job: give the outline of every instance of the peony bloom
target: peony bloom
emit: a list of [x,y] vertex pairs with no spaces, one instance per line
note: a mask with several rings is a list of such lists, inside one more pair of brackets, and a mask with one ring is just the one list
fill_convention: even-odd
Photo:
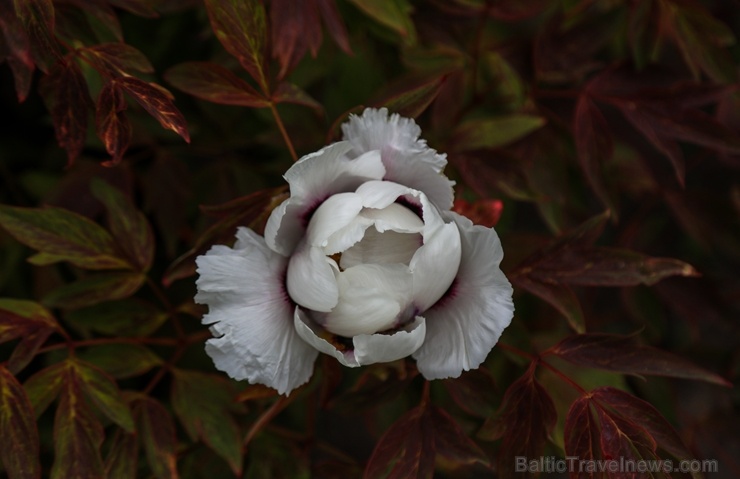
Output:
[[368,109],[359,117],[353,115],[343,127],[344,139],[302,158],[285,173],[291,195],[270,214],[263,238],[248,228],[239,228],[233,248],[217,245],[198,258],[197,302],[209,305],[209,312],[203,319],[214,335],[205,345],[217,368],[237,379],[268,385],[284,395],[309,380],[319,351],[332,356],[346,366],[353,367],[413,356],[422,375],[428,379],[458,377],[462,371],[479,367],[513,318],[512,287],[498,266],[504,254],[495,230],[482,227],[450,210],[453,202],[452,182],[442,173],[447,158],[426,145],[415,122],[384,110]]

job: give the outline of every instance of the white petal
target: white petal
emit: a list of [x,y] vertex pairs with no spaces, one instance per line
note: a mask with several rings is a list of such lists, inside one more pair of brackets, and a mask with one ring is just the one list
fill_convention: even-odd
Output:
[[199,291],[195,301],[209,305],[209,313],[204,316],[203,323],[212,325],[211,330],[217,337],[206,341],[206,351],[212,358],[217,368],[225,372],[234,379],[263,384],[276,389],[282,394],[286,394],[308,381],[312,373],[316,351],[299,339],[291,320],[293,307],[284,289],[282,280],[287,260],[269,249],[262,238],[246,228],[240,228],[237,234],[238,240],[234,249],[226,247],[215,247],[205,255],[196,258],[199,277],[196,282]]
[[412,119],[404,118],[396,114],[388,116],[388,111],[384,108],[379,110],[366,109],[361,117],[351,115],[348,122],[342,125],[345,140],[351,142],[354,154],[358,155],[371,150],[380,150],[386,171],[384,179],[406,185],[424,192],[439,209],[447,210],[451,208],[453,199],[453,183],[440,173],[447,163],[445,156],[428,147],[425,140],[419,139],[420,129]]
[[336,232],[350,224],[358,215],[362,209],[362,198],[353,193],[340,193],[329,197],[315,212],[312,217],[308,226],[306,237],[308,243],[314,246],[326,247],[330,236]]
[[338,269],[334,260],[325,256],[322,249],[302,242],[291,257],[287,272],[287,290],[293,301],[304,307],[315,311],[330,312],[336,305],[339,297],[339,293],[335,273]]
[[366,181],[381,179],[385,172],[379,152],[369,152],[357,158],[351,159],[345,155],[352,147],[346,142],[339,142],[328,146],[317,152],[304,156],[289,169],[284,176],[290,185],[291,197],[285,201],[271,213],[265,228],[265,239],[270,249],[288,257],[294,250],[304,233],[311,213],[319,207],[324,200],[337,193],[350,192]]
[[411,301],[412,276],[407,266],[399,264],[362,264],[350,268],[338,274],[337,281],[339,285],[339,300],[336,306],[326,317],[322,324],[328,330],[340,336],[351,337],[361,334],[371,334],[388,329],[399,323],[408,320],[403,315]]
[[404,328],[391,334],[358,335],[353,338],[355,360],[361,365],[365,365],[382,362],[390,362],[411,355],[423,344],[426,332],[425,319],[417,316],[414,321]]
[[413,290],[414,304],[420,313],[425,311],[437,302],[448,289],[457,275],[461,258],[461,242],[457,224],[449,223],[443,226],[430,237],[424,239],[425,244],[418,249],[410,261],[409,266],[413,274]]
[[312,200],[325,198],[335,193],[353,191],[361,184],[367,181],[381,179],[385,173],[385,169],[382,163],[379,152],[366,150],[363,155],[351,159],[345,155],[353,147],[347,142],[339,142],[328,146],[314,153],[305,156],[293,165],[284,175],[290,186],[291,196],[296,196]]
[[454,220],[460,231],[462,251],[460,267],[450,292],[424,314],[428,323],[425,343],[414,354],[419,371],[428,379],[459,377],[463,370],[475,369],[482,363],[499,338],[502,332],[510,323],[513,316],[512,287],[498,266],[504,254],[495,230],[473,225],[467,218],[452,212],[445,212],[445,218]]
[[342,364],[348,367],[357,367],[361,365],[356,360],[353,351],[342,352],[326,340],[318,336],[323,332],[321,327],[311,320],[300,308],[296,307],[294,317],[294,326],[297,333],[306,343],[312,346],[319,351],[334,357]]
[[361,264],[399,263],[408,265],[416,251],[422,244],[422,238],[420,234],[399,233],[394,231],[387,231],[381,234],[374,228],[369,228],[360,242],[343,252],[340,261],[341,268],[346,269]]
[[440,216],[439,210],[432,204],[424,193],[400,184],[389,181],[369,181],[360,186],[355,193],[362,198],[362,205],[367,208],[383,209],[400,200],[412,207],[417,207],[421,213],[423,221],[425,225],[424,235],[431,234],[444,224]]

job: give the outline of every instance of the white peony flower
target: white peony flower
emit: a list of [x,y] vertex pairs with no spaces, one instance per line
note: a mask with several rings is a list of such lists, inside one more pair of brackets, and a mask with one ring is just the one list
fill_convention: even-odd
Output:
[[462,371],[479,367],[513,317],[512,287],[498,266],[504,254],[497,233],[451,211],[454,184],[442,174],[447,158],[426,145],[415,122],[384,110],[366,109],[361,117],[353,116],[343,126],[344,140],[300,159],[285,174],[292,195],[270,214],[263,238],[248,228],[238,228],[235,247],[216,246],[198,258],[197,302],[209,305],[209,313],[203,318],[215,337],[206,342],[206,350],[218,368],[236,379],[267,385],[285,395],[310,379],[318,352],[327,353],[349,368],[413,356],[422,375],[428,379],[458,377]]

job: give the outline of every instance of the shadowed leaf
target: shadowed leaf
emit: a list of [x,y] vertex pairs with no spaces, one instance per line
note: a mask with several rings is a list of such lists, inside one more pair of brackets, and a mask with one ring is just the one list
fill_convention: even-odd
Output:
[[135,429],[132,415],[128,406],[121,396],[120,390],[113,379],[101,370],[87,363],[80,361],[74,361],[70,366],[70,370],[78,380],[82,389],[87,397],[93,402],[102,413],[125,430],[132,433]]
[[268,79],[266,75],[265,62],[265,51],[267,43],[267,26],[265,10],[260,0],[206,0],[205,2],[213,31],[226,50],[238,59],[243,68],[256,80],[263,90],[267,90]]
[[91,275],[77,281],[60,286],[44,296],[42,301],[46,306],[69,309],[76,309],[93,305],[107,301],[118,300],[128,298],[139,290],[146,278],[142,273],[127,272],[113,272]]
[[174,379],[171,392],[171,398],[174,411],[192,441],[202,439],[211,449],[228,462],[235,474],[239,475],[242,468],[241,439],[239,428],[232,415],[234,413],[243,413],[244,405],[236,401],[236,393],[228,382],[217,376],[197,372],[173,369]]
[[545,119],[537,116],[522,114],[515,114],[505,117],[469,120],[458,127],[454,134],[454,142],[453,146],[456,151],[467,151],[481,149],[494,149],[512,143],[525,137],[545,124]]
[[91,184],[91,190],[94,196],[103,203],[106,209],[109,228],[114,238],[128,258],[143,272],[149,271],[154,255],[154,237],[150,226],[144,214],[135,207],[131,200],[117,189],[100,179],[94,179]]
[[125,92],[131,96],[153,117],[166,129],[172,130],[183,138],[186,142],[190,143],[190,137],[185,119],[182,114],[174,105],[172,95],[165,89],[158,85],[151,83],[132,77],[125,77],[114,80]]
[[39,349],[53,332],[60,329],[56,320],[49,311],[39,304],[31,301],[0,298],[0,343],[17,338],[21,339],[8,361],[7,367],[11,372],[16,373],[26,367],[36,354]]
[[114,434],[105,463],[106,479],[133,479],[137,478],[138,454],[139,445],[137,435],[128,433],[118,428]]
[[436,98],[445,82],[447,76],[441,76],[430,79],[424,80],[417,84],[418,80],[411,83],[407,81],[394,86],[391,90],[386,92],[383,98],[373,102],[375,106],[388,108],[392,112],[397,113],[405,117],[416,118],[425,111],[432,101]]
[[148,462],[155,477],[159,479],[176,479],[178,475],[176,464],[176,449],[177,443],[175,425],[169,412],[156,400],[149,398],[142,398],[134,403],[134,411],[137,419],[138,429],[142,435],[144,448]]
[[33,479],[41,477],[41,467],[39,459],[39,438],[34,414],[29,400],[23,388],[8,370],[0,365],[0,458],[7,474],[10,479]]
[[132,134],[131,125],[124,112],[128,108],[121,88],[114,82],[110,82],[101,90],[96,107],[96,132],[105,145],[107,153],[112,156],[112,160],[104,164],[112,167],[120,162],[130,143]]
[[79,156],[84,146],[87,134],[88,116],[87,112],[92,107],[92,101],[89,94],[87,83],[77,63],[68,59],[57,63],[42,80],[40,86],[48,104],[52,119],[58,144],[67,151],[68,165],[72,165]]
[[14,0],[15,11],[22,23],[30,41],[31,49],[36,65],[41,69],[46,72],[51,61],[51,57],[60,58],[60,53],[54,35],[55,17],[54,6],[51,0]]
[[189,62],[180,64],[171,68],[165,73],[165,77],[168,82],[177,88],[198,98],[216,103],[260,108],[269,106],[269,102],[248,83],[227,69],[216,64],[205,62]]
[[434,438],[430,429],[430,424],[422,419],[425,411],[423,407],[417,407],[406,413],[390,427],[378,441],[368,462],[363,475],[363,479],[390,478],[431,479],[434,472]]
[[526,373],[509,386],[502,401],[499,417],[486,422],[479,433],[479,437],[483,439],[494,439],[503,434],[503,440],[498,458],[499,477],[503,478],[524,477],[534,477],[531,473],[527,472],[523,475],[515,472],[515,463],[512,459],[517,456],[523,456],[529,458],[536,458],[541,456],[548,437],[555,425],[557,418],[555,407],[551,397],[535,378],[536,363],[532,362]]
[[330,35],[338,46],[347,54],[351,54],[351,49],[346,28],[340,15],[334,0],[316,0],[325,25]]
[[310,107],[320,115],[324,115],[324,107],[309,95],[302,89],[296,85],[286,82],[281,82],[273,93],[272,99],[276,103],[290,103]]
[[473,223],[491,228],[497,224],[503,211],[503,202],[496,199],[479,199],[472,203],[466,201],[459,198],[454,200],[453,211],[469,218]]
[[84,361],[91,364],[117,379],[138,376],[145,373],[153,368],[162,364],[162,360],[155,354],[145,347],[139,344],[125,344],[111,344],[95,346],[83,351],[77,353],[78,357]]
[[537,280],[528,275],[512,275],[511,280],[515,286],[520,287],[546,301],[565,317],[569,325],[575,332],[580,333],[585,332],[585,321],[580,303],[576,295],[568,285],[548,283]]
[[157,12],[151,6],[152,2],[149,0],[109,0],[109,3],[136,15],[148,18],[154,18],[158,17]]
[[423,418],[432,430],[435,454],[444,458],[457,465],[467,465],[478,463],[488,466],[489,461],[486,455],[474,441],[469,437],[449,414],[441,408],[430,405]]
[[279,78],[284,78],[288,72],[292,70],[305,55],[309,49],[315,58],[322,41],[320,14],[316,0],[306,0],[299,2],[288,0],[273,0],[270,4],[270,13],[273,57],[277,59],[280,65]]
[[720,376],[697,366],[683,358],[668,352],[648,346],[643,346],[636,343],[633,337],[599,333],[590,333],[568,337],[557,344],[550,351],[560,357],[578,365],[637,375],[653,375],[684,378],[704,381],[725,386],[730,386],[728,382]]
[[370,17],[379,23],[389,28],[400,35],[408,45],[416,43],[416,30],[410,15],[413,9],[408,0],[390,0],[382,2],[368,2],[360,0],[348,0],[354,5]]
[[69,312],[65,316],[66,323],[85,334],[96,332],[104,335],[128,337],[139,336],[148,336],[157,330],[167,319],[167,314],[161,311],[149,303],[136,299],[124,299],[126,300],[106,302]]
[[[564,442],[566,455],[575,457],[583,461],[597,461],[602,460],[599,425],[591,409],[591,401],[589,397],[581,397],[572,404],[567,414],[564,429]],[[602,471],[581,470],[579,468],[569,474],[572,479],[605,479],[607,475]]]
[[135,48],[125,43],[106,43],[87,47],[84,51],[94,55],[94,58],[109,71],[116,75],[124,75],[133,70],[145,73],[154,73],[154,68],[144,54]]
[[113,240],[106,230],[87,218],[67,210],[56,208],[23,208],[0,205],[0,225],[21,243],[40,252],[28,260],[35,265],[44,265],[65,261],[82,268],[95,270],[108,269],[127,269],[131,266],[123,259],[118,256]]
[[37,419],[58,396],[66,380],[66,364],[62,362],[48,367],[36,373],[27,380],[23,385]]
[[611,158],[613,151],[613,143],[608,124],[599,110],[587,96],[580,96],[577,102],[574,119],[574,135],[580,164],[591,187],[604,205],[608,208],[612,208],[612,204],[603,182],[602,165]]
[[468,413],[479,417],[486,418],[490,416],[495,412],[496,396],[496,386],[493,378],[490,372],[486,369],[482,367],[481,368],[463,372],[459,378],[449,379],[445,379],[442,383],[447,391],[458,406]]
[[17,97],[19,102],[24,102],[30,91],[32,76],[35,66],[31,56],[29,39],[19,18],[15,13],[12,0],[0,0],[0,62],[4,54],[13,74]]
[[100,453],[100,449],[104,436],[102,427],[87,404],[81,396],[81,392],[76,381],[66,373],[59,405],[56,412],[54,423],[54,450],[55,454],[51,472],[51,479],[68,479],[72,478],[87,479],[98,479],[105,476]]

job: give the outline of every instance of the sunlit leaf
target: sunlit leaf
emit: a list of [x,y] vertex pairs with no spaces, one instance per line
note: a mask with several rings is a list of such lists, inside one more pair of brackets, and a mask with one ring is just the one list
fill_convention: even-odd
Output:
[[183,138],[186,142],[190,142],[190,136],[184,116],[174,105],[171,94],[161,86],[132,77],[125,77],[114,80],[125,92],[131,96],[153,117],[166,129],[172,130]]
[[198,98],[216,103],[260,108],[269,106],[269,102],[249,84],[224,67],[213,63],[203,62],[190,62],[177,65],[169,69],[165,74],[167,81],[177,88]]
[[112,156],[112,160],[106,164],[111,166],[120,162],[131,141],[131,125],[124,112],[127,106],[122,90],[115,82],[109,82],[101,91],[96,106],[96,132],[105,145],[107,152]]
[[541,117],[522,114],[515,114],[509,116],[470,120],[460,125],[454,133],[454,148],[458,151],[467,151],[481,149],[494,149],[512,143],[525,137],[545,124],[545,119]]
[[266,14],[262,3],[258,0],[206,0],[205,2],[213,30],[219,40],[227,51],[237,58],[242,66],[258,82],[265,92],[268,82],[265,66],[265,51],[267,43],[267,27]]
[[549,350],[554,354],[575,364],[629,374],[640,375],[654,375],[685,378],[704,381],[725,386],[730,386],[728,382],[718,375],[697,366],[688,360],[668,352],[651,347],[637,344],[634,337],[599,333],[591,333],[567,337]]
[[39,437],[33,410],[25,391],[12,374],[0,365],[0,459],[10,479],[32,479],[41,477],[41,465],[39,459]]
[[152,230],[145,216],[134,205],[132,201],[112,186],[100,179],[95,179],[91,184],[91,190],[94,196],[103,203],[106,209],[108,222],[113,237],[129,259],[143,272],[149,271],[154,255],[154,238]]
[[162,364],[162,360],[150,350],[140,344],[128,343],[120,343],[95,346],[77,353],[78,357],[84,361],[91,364],[117,379],[138,376],[145,373],[153,368]]
[[240,473],[242,466],[242,457],[241,450],[242,438],[239,428],[231,414],[243,412],[243,404],[236,402],[236,393],[228,382],[220,377],[192,371],[173,370],[174,378],[171,398],[174,411],[192,441],[201,439],[220,456],[225,459],[236,474]]
[[41,252],[28,260],[34,264],[43,265],[64,261],[86,269],[125,269],[131,267],[126,261],[118,256],[113,240],[107,231],[87,218],[67,210],[56,208],[23,208],[0,205],[0,225],[20,242]]
[[156,400],[148,398],[141,398],[134,403],[134,409],[148,462],[155,477],[159,479],[174,479],[178,478],[176,459],[176,449],[177,443],[175,425],[169,412]]

